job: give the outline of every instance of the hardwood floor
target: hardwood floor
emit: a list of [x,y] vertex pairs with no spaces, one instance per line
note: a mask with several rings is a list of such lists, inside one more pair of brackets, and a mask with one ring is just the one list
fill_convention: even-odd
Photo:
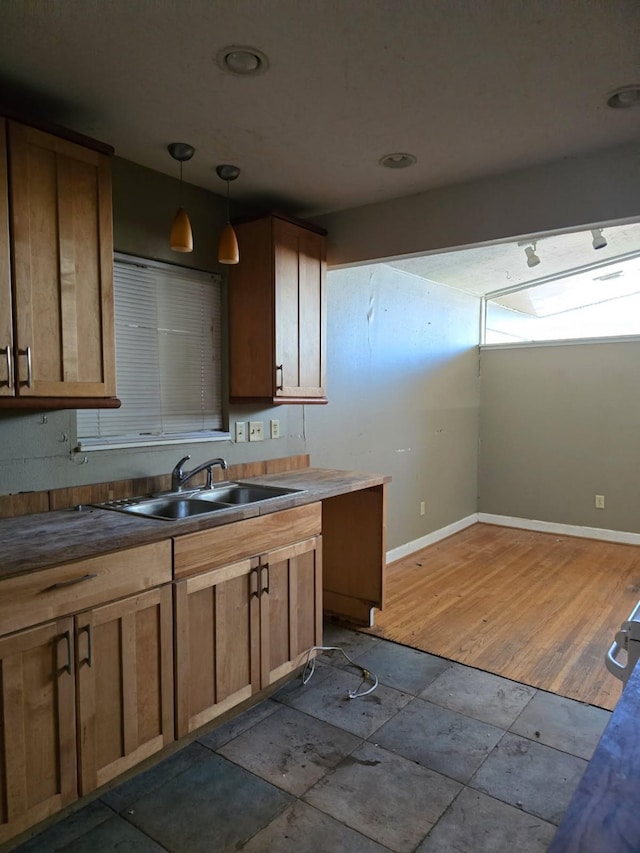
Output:
[[622,684],[605,670],[604,657],[618,629],[640,597],[640,547],[481,524],[477,524],[449,538],[395,562],[388,567],[385,610],[377,613],[371,633],[548,691],[612,710],[620,695]]

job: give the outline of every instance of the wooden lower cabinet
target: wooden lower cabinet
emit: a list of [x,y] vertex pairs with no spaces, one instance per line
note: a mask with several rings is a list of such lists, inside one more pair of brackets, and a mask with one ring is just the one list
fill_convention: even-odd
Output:
[[173,708],[173,643],[171,586],[167,585],[76,615],[78,740],[80,791],[83,795],[99,787],[161,749],[174,739]]
[[175,584],[176,676],[176,729],[178,738],[195,730],[303,664],[308,649],[322,641],[322,622],[321,536],[320,535],[181,580]]
[[77,797],[76,770],[76,734],[73,619],[68,617],[33,628],[0,639],[1,726],[0,731],[0,842],[3,842],[58,811]]

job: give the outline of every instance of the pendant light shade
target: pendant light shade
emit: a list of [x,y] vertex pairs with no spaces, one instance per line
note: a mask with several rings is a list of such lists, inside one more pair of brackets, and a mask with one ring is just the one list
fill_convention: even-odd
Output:
[[234,165],[224,164],[216,167],[216,172],[219,177],[227,183],[227,221],[221,234],[218,246],[218,261],[222,264],[237,264],[239,261],[239,250],[237,238],[234,229],[230,222],[230,209],[229,186],[230,182],[236,179],[240,173],[240,169]]
[[239,249],[236,234],[231,224],[227,221],[221,234],[218,246],[218,262],[225,264],[237,264],[239,261]]
[[189,218],[184,208],[180,207],[177,211],[173,221],[170,236],[170,247],[173,251],[189,253],[193,251],[193,241],[192,230]]
[[[174,251],[187,253],[193,251],[193,240],[191,224],[187,212],[183,207],[179,207],[174,218],[170,235],[170,248]],[[195,151],[194,147],[186,143],[172,143],[168,145],[168,150],[171,156],[180,163],[180,190],[182,194],[182,163],[191,159]]]

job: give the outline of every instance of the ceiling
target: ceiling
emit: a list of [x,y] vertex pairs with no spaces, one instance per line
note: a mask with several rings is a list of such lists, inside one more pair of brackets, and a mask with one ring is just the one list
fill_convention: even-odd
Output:
[[[593,249],[593,235],[591,230],[543,236],[531,241],[514,241],[389,262],[390,266],[427,279],[477,295],[482,295],[539,282],[548,282],[570,275],[572,280],[565,283],[573,288],[576,282],[590,283],[602,276],[613,276],[619,268],[624,268],[625,281],[629,281],[630,272],[629,263],[622,264],[620,260],[640,254],[640,224],[633,223],[601,229],[607,246]],[[529,268],[525,248],[533,246],[540,263]],[[640,274],[633,263],[633,278],[638,282],[634,289],[640,289]],[[501,304],[508,304],[508,300],[501,300]]]
[[[119,156],[177,177],[178,167],[165,150],[169,141],[187,141],[196,147],[195,157],[184,168],[184,180],[223,194],[225,187],[213,171],[219,163],[236,163],[242,170],[232,196],[249,203],[281,207],[306,216],[364,205],[636,140],[640,131],[640,109],[612,110],[606,106],[606,94],[618,86],[640,83],[640,4],[635,0],[358,0],[192,0],[6,0],[0,6],[0,88],[3,98],[70,128],[114,145]],[[269,70],[255,77],[236,77],[219,69],[215,55],[228,45],[253,46],[268,55]],[[411,152],[418,161],[409,169],[384,169],[379,158],[393,152]]]

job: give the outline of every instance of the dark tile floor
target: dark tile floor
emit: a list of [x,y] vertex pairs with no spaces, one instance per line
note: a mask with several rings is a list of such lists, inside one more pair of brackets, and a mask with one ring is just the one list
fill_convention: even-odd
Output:
[[426,853],[532,853],[546,850],[610,713],[363,634],[327,625],[324,643],[339,646],[381,680],[377,690],[363,698],[349,699],[347,692],[361,687],[361,677],[337,651],[322,655],[310,683],[290,682],[271,698],[205,735],[156,766],[113,789],[17,848],[22,853],[72,851],[79,853],[170,851],[189,853],[227,851],[314,853],[369,853],[391,851]]

